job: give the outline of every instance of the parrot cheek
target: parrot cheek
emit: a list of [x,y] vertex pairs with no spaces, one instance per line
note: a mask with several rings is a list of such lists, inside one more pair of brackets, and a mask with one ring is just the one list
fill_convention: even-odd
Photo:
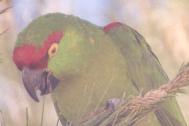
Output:
[[37,70],[33,70],[26,68],[25,67],[22,71],[22,77],[23,83],[26,89],[29,94],[33,99],[34,100],[37,102],[39,102],[39,100],[37,94],[37,90],[41,91],[40,92],[40,95],[45,95],[51,93],[55,88],[58,85],[59,81],[59,80],[51,74],[52,73],[44,69]]

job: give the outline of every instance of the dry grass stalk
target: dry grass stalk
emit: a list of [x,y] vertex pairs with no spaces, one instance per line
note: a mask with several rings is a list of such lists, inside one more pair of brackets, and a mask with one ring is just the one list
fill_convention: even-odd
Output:
[[26,108],[26,126],[29,126],[29,117],[28,108]]
[[0,122],[1,126],[6,126],[5,120],[4,117],[3,113],[0,109],[1,122],[1,124]]
[[43,126],[44,118],[45,106],[45,97],[43,98],[42,109],[42,113],[41,117],[40,126]]
[[163,85],[156,90],[152,90],[148,92],[144,95],[142,96],[138,96],[132,99],[125,103],[121,103],[119,107],[113,111],[106,110],[105,108],[101,108],[98,110],[89,114],[87,119],[80,119],[82,120],[80,124],[78,125],[83,126],[111,126],[124,123],[124,125],[131,126],[132,126],[142,119],[148,114],[152,112],[158,108],[159,104],[163,102],[168,98],[175,95],[175,94],[180,92],[183,88],[189,85],[189,64],[186,64],[186,65],[182,67],[177,75],[174,79]]
[[60,121],[58,117],[56,124],[56,126],[58,126]]

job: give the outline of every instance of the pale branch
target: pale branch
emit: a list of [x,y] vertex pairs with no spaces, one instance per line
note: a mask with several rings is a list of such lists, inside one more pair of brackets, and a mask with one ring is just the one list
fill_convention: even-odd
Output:
[[80,123],[77,125],[82,126],[111,126],[119,124],[123,124],[126,126],[132,126],[137,123],[150,113],[153,112],[158,109],[159,104],[164,102],[164,101],[178,93],[185,87],[189,85],[189,64],[187,64],[182,67],[177,75],[174,79],[163,85],[159,87],[159,89],[148,91],[145,95],[141,96],[138,96],[126,102],[120,104],[116,109],[111,111],[104,108],[101,108],[95,111],[88,114],[84,117],[82,117]]
[[[0,11],[0,15],[8,11],[8,10],[12,8],[11,6],[5,8],[1,10]],[[0,31],[0,36],[9,30],[8,29],[7,27],[6,29],[1,32]]]
[[1,10],[0,9],[0,14],[2,14],[6,12],[8,10],[12,8],[11,6],[9,7],[7,7]]
[[7,32],[8,30],[8,28],[6,28],[6,29],[1,32],[0,31],[0,36]]

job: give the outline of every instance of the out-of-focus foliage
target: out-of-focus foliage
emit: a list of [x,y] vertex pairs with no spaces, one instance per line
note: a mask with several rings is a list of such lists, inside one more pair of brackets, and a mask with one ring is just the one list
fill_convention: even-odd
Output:
[[[33,102],[26,92],[19,77],[20,73],[13,64],[11,58],[15,40],[17,33],[23,29],[32,19],[49,12],[60,12],[68,14],[72,14],[80,17],[99,25],[104,25],[109,22],[117,20],[126,23],[139,31],[146,39],[158,57],[165,70],[171,78],[174,76],[182,63],[189,61],[189,55],[188,51],[189,43],[189,18],[188,14],[189,4],[189,0],[92,0],[88,1],[84,0],[9,0],[0,0],[0,10],[10,6],[14,7],[1,15],[0,16],[0,33],[7,29],[9,30],[0,36],[0,55],[2,62],[0,65],[0,110],[2,111],[4,119],[7,125],[15,126],[13,125],[26,126],[26,106],[29,110],[29,125],[39,125],[40,123],[42,111],[42,103],[37,103]],[[45,101],[44,125],[49,126],[56,125],[57,118],[53,106],[49,97],[47,97]],[[189,124],[188,116],[189,118],[189,97],[187,94],[178,96],[177,98],[182,109],[184,115]],[[2,115],[0,115],[0,120],[2,120]]]

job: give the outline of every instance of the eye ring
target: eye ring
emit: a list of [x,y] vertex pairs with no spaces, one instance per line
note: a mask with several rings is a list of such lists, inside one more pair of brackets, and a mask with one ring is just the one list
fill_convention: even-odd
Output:
[[57,43],[53,43],[49,49],[48,51],[48,55],[49,57],[53,57],[56,53],[58,50],[58,44]]

